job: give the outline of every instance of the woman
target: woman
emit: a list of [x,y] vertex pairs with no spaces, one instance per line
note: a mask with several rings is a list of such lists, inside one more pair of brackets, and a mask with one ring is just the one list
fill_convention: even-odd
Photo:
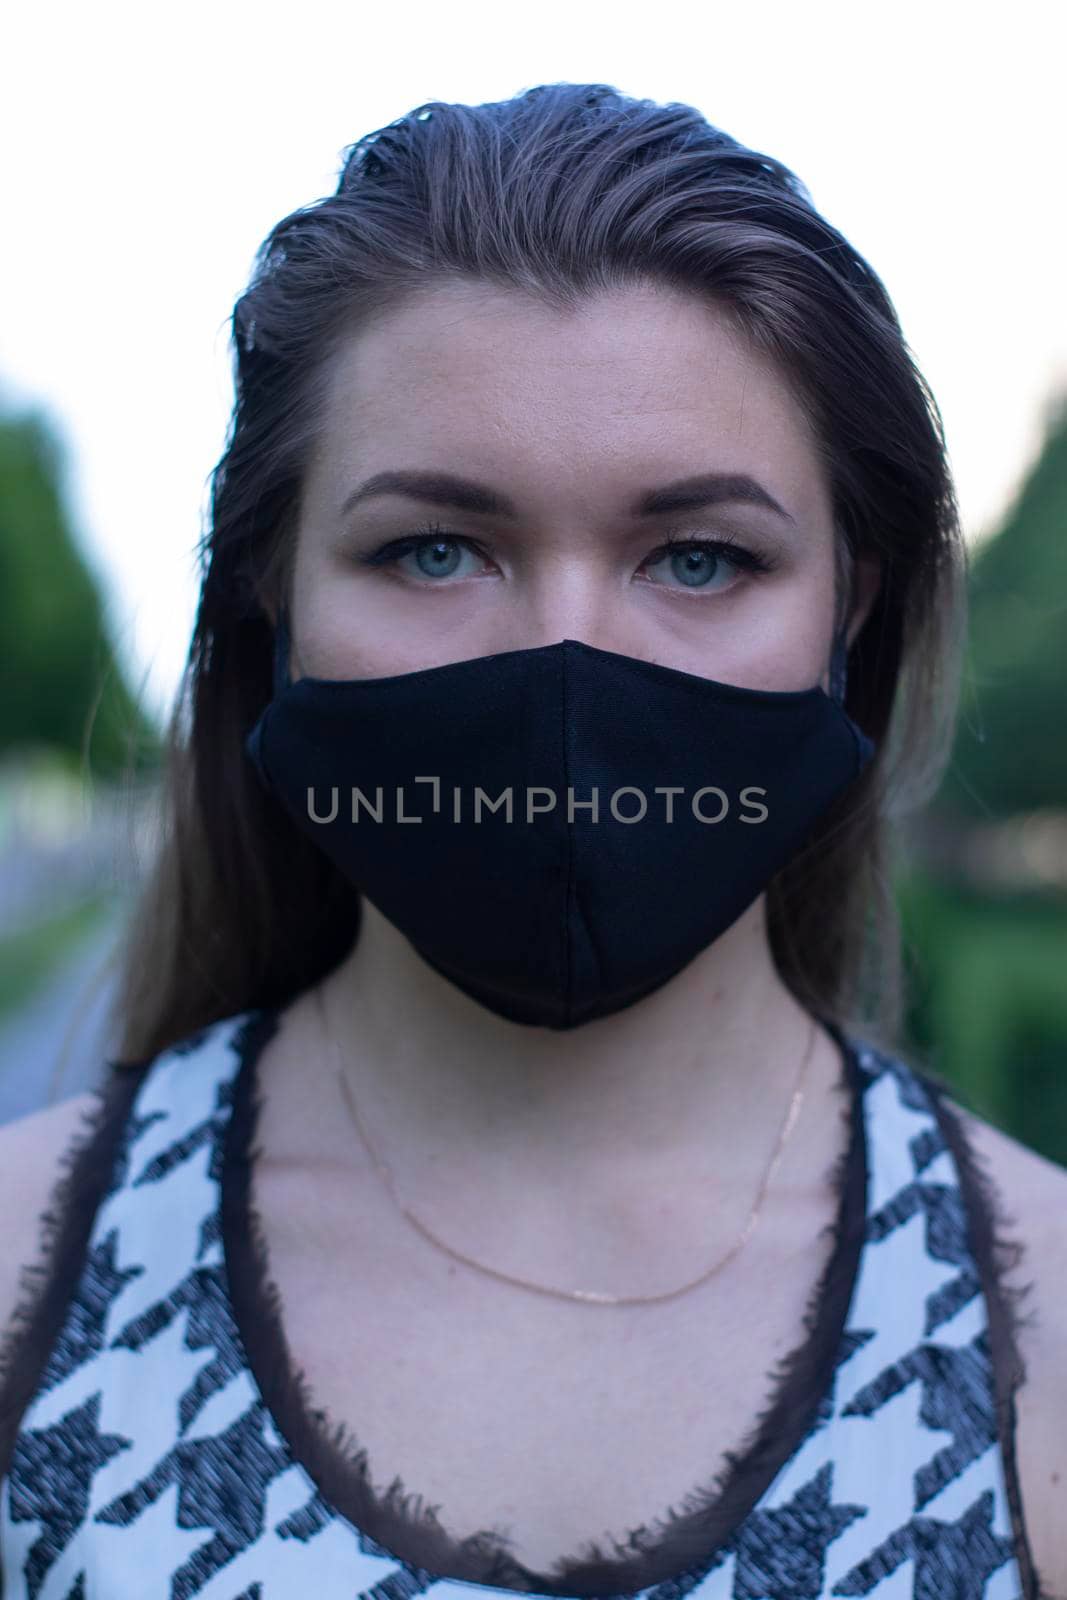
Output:
[[[215,489],[187,690],[171,726],[168,838],[129,937],[122,1055],[101,1092],[4,1131],[21,1214],[46,1213],[43,1286],[16,1307],[15,1279],[31,1238],[10,1247],[0,1551],[9,1595],[350,1595],[377,1587],[626,1595],[661,1584],[707,1596],[1033,1596],[1067,1572],[1051,1487],[1063,1450],[1043,1419],[1064,1399],[1039,1205],[1063,1201],[1063,1173],[964,1113],[902,1056],[886,828],[935,783],[954,713],[964,558],[939,419],[881,284],[780,163],[745,149],[687,107],[631,100],[604,86],[560,84],[487,106],[425,105],[352,147],[336,194],[277,225],[234,312],[237,402]],[[988,1184],[975,1165],[965,1125],[1020,1215],[1045,1317],[1017,1345]]]

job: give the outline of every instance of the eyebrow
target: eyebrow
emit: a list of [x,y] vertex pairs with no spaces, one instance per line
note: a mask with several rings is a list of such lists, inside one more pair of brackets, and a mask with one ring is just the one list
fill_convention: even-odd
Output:
[[[520,516],[512,500],[487,486],[444,471],[386,470],[372,476],[347,496],[340,510],[343,518],[358,504],[377,496],[394,495],[448,507],[471,514],[493,516],[515,521]],[[795,519],[751,476],[741,473],[707,473],[680,479],[660,487],[642,492],[629,508],[634,520],[694,510],[727,502],[745,502],[767,508],[795,526]]]

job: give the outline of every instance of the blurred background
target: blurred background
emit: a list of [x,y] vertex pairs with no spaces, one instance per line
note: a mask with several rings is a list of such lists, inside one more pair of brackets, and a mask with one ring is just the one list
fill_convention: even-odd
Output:
[[1067,1165],[1067,319],[1064,315],[1063,133],[1055,12],[1024,0],[993,21],[972,5],[898,3],[889,13],[829,3],[738,8],[705,3],[657,7],[653,24],[608,5],[539,5],[524,26],[490,5],[408,6],[386,19],[334,4],[58,5],[43,3],[7,18],[0,290],[0,1122],[76,1093],[98,1080],[108,1048],[115,943],[154,845],[154,764],[192,629],[197,587],[195,551],[232,398],[226,322],[262,238],[282,215],[333,190],[344,146],[427,99],[498,100],[542,81],[605,81],[632,95],[691,103],[730,134],[792,165],[825,213],[883,276],[943,416],[972,560],[970,640],[958,733],[943,788],[906,837],[897,871],[910,977],[909,1038],[964,1103],[1046,1156]]

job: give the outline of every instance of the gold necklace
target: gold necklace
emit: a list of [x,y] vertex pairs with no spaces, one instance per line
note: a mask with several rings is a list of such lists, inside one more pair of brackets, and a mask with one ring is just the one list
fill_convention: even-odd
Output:
[[[370,1143],[356,1109],[350,1084],[344,1070],[339,1041],[334,1039],[343,1096],[358,1133],[395,1205],[429,1242],[456,1259],[488,1275],[546,1295],[585,1302],[616,1305],[659,1302],[671,1299],[697,1287],[726,1266],[747,1242],[762,1207],[764,1198],[794,1125],[804,1093],[803,1082],[815,1041],[817,1023],[813,1020],[809,1042],[799,1071],[797,1083],[777,1144],[760,1186],[755,1205],[738,1240],[722,1259],[693,1281],[662,1294],[618,1297],[587,1290],[561,1290],[527,1281],[478,1262],[439,1239],[407,1208],[397,1195],[388,1166],[380,1161]],[[328,1038],[321,992],[318,988],[316,992],[324,1036]]]

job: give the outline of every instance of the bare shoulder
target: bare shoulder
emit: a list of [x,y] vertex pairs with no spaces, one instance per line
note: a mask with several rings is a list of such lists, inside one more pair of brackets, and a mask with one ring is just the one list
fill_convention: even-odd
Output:
[[90,1090],[0,1126],[0,1215],[5,1221],[0,1233],[0,1345],[9,1331],[15,1310],[23,1298],[21,1278],[24,1267],[40,1265],[42,1252],[41,1219],[51,1204],[65,1171],[64,1155],[83,1144],[99,1108],[99,1094]]
[[980,1164],[994,1185],[1001,1225],[998,1232],[1022,1246],[1017,1263],[1002,1275],[1006,1289],[1027,1289],[1017,1339],[1025,1374],[1016,1392],[1016,1457],[1025,1526],[1041,1584],[1041,1600],[1067,1600],[1067,1430],[1063,1429],[1067,1412],[1067,1168],[1049,1160],[945,1096],[948,1107],[960,1120]]

